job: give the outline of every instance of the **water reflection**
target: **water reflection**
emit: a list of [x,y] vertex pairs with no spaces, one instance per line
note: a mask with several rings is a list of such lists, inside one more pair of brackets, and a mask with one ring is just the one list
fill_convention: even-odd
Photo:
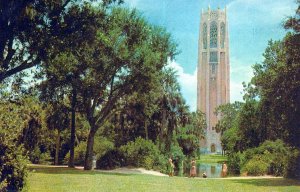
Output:
[[[197,177],[202,177],[204,172],[205,172],[208,178],[217,178],[221,177],[222,165],[223,164],[215,163],[201,163],[197,164]],[[189,176],[190,170],[189,168],[186,168],[184,172],[184,176]]]

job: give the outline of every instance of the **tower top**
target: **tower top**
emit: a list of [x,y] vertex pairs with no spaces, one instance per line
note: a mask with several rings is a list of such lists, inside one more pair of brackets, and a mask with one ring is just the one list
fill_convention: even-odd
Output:
[[216,19],[220,18],[225,19],[226,15],[226,7],[223,9],[222,9],[219,7],[215,10],[210,9],[210,5],[209,5],[207,10],[203,10],[202,8],[201,12],[202,18],[213,19],[213,20]]

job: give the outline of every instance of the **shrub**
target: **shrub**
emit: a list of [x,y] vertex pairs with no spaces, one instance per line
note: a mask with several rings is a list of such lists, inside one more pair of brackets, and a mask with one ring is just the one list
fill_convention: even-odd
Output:
[[152,141],[143,139],[144,138],[139,137],[133,142],[131,141],[124,145],[119,148],[120,153],[125,157],[125,164],[128,165],[139,167],[143,167],[147,169],[151,169],[160,167],[161,159],[161,154],[158,148]]
[[[101,158],[107,151],[111,150],[114,146],[114,144],[110,141],[107,139],[103,137],[96,137],[94,141],[94,145],[93,149],[94,153],[95,154],[97,159]],[[74,164],[77,165],[83,165],[85,160],[86,142],[80,142],[79,145],[75,147],[74,152]],[[68,152],[64,159],[64,163],[67,164],[69,160],[70,155],[69,152]]]
[[262,156],[258,155],[255,156],[244,165],[242,169],[242,173],[246,173],[247,175],[251,175],[256,176],[263,175],[267,173],[269,165],[269,163],[265,162],[264,158]]
[[31,162],[35,164],[51,164],[51,157],[49,153],[48,152],[42,153],[41,152],[39,148],[40,147],[35,147],[34,150],[28,152],[28,156],[30,161]]
[[26,166],[28,162],[27,158],[23,156],[24,150],[20,147],[15,147],[14,144],[9,144],[4,142],[2,138],[0,138],[0,191],[21,191],[23,187],[24,189],[25,184],[25,180],[27,175],[27,168]]
[[[291,149],[286,145],[285,146],[284,142],[278,139],[279,140],[273,141],[266,141],[256,148],[249,149],[244,152],[245,162],[245,163],[240,165],[242,166],[244,171],[246,171],[251,168],[252,164],[255,165],[254,161],[258,161],[258,163],[262,163],[261,165],[256,168],[253,167],[253,169],[260,169],[258,170],[253,170],[254,174],[270,174],[278,176],[284,174],[287,167],[287,162],[294,157],[290,157],[292,153]],[[265,172],[263,173],[260,172],[264,170]],[[267,169],[265,169],[265,166],[267,166]]]
[[268,174],[272,174],[277,176],[281,176],[284,174],[289,155],[291,153],[291,149],[281,140],[277,139],[276,141],[266,141],[258,147],[258,152],[259,154],[263,154],[264,157],[268,163]]
[[117,167],[120,167],[125,165],[125,161],[124,163],[125,157],[119,151],[115,149],[110,149],[112,150],[107,151],[104,155],[97,159],[96,166],[97,169],[113,169]]
[[172,145],[171,147],[170,156],[172,157],[173,161],[180,161],[184,159],[185,157],[185,156],[181,147],[177,145]]
[[228,155],[228,170],[230,174],[234,174],[235,175],[240,174],[242,165],[244,164],[245,159],[244,154],[243,154],[239,152],[237,153],[232,153]]
[[[83,165],[84,163],[85,158],[86,142],[82,142],[74,148],[74,164],[77,165]],[[70,152],[68,152],[65,157],[64,160],[64,164],[68,164],[70,156]]]
[[182,164],[184,159],[185,159],[185,154],[184,156],[183,150],[180,146],[176,145],[172,145],[171,147],[170,156],[172,159],[175,166],[175,170],[179,172],[180,172],[184,171],[182,170],[183,168]]
[[287,163],[285,167],[284,174],[285,177],[292,178],[300,179],[300,151],[297,149],[293,149],[293,151],[292,149],[290,154],[289,152]]

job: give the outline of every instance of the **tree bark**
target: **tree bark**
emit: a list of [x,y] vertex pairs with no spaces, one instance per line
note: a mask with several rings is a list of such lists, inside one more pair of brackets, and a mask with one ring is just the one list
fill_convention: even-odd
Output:
[[145,135],[147,141],[149,139],[148,132],[148,124],[146,119],[144,123],[145,129]]
[[69,160],[68,167],[75,167],[74,162],[74,155],[75,139],[75,111],[77,99],[77,92],[75,88],[73,88],[72,94],[71,111],[71,130],[70,147],[70,156]]
[[162,150],[163,150],[162,146],[164,142],[163,139],[164,131],[167,125],[166,118],[167,114],[166,116],[166,111],[167,110],[163,109],[162,114],[162,119],[161,123],[162,123],[160,128],[159,139],[159,149]]
[[84,170],[91,170],[92,168],[93,153],[94,137],[95,135],[94,128],[91,128],[88,138],[86,151],[85,160]]
[[57,133],[56,144],[55,159],[55,165],[58,165],[59,163],[59,155],[60,141],[60,134],[61,132],[58,128]]

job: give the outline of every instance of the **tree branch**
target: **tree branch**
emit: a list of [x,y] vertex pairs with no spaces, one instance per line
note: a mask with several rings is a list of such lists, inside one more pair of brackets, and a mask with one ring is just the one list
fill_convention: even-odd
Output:
[[7,71],[3,72],[0,73],[0,82],[1,82],[5,79],[17,73],[22,71],[23,70],[30,68],[36,65],[40,62],[40,59],[34,59],[36,60],[29,63],[26,62],[28,61],[24,61],[23,63],[16,67]]
[[2,65],[2,68],[7,69],[9,68],[9,63],[11,60],[16,51],[12,48],[13,46],[13,35],[11,35],[8,43],[8,49],[7,53],[8,52],[6,57]]

